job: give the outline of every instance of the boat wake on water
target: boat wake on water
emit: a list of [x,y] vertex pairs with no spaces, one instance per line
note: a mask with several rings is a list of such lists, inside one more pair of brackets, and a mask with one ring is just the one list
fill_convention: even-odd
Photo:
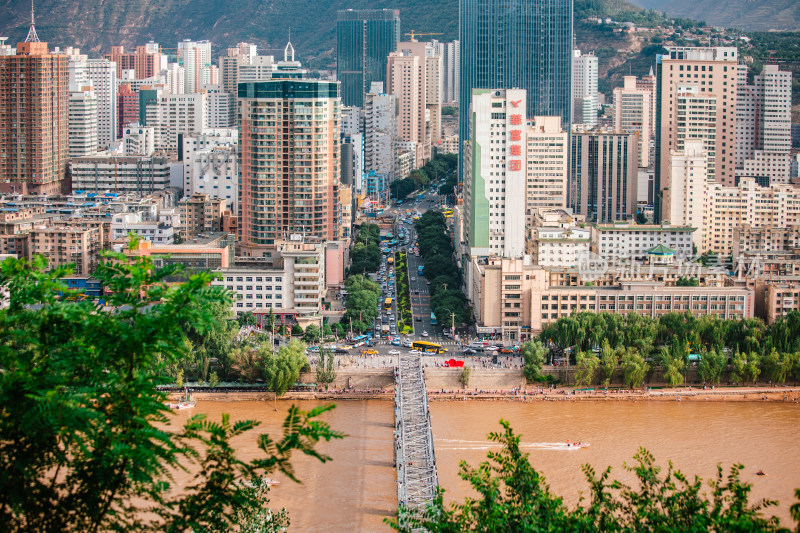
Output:
[[[501,443],[488,443],[485,441],[474,441],[458,439],[441,439],[437,441],[437,449],[442,448],[450,450],[488,450],[501,447]],[[521,442],[519,447],[523,449],[544,450],[574,450],[590,446],[590,444],[585,442],[575,442],[568,441],[564,442]]]

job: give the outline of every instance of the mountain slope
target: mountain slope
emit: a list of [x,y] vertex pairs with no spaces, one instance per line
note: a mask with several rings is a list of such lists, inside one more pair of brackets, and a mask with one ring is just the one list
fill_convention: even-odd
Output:
[[658,11],[664,11],[670,16],[703,20],[713,26],[742,28],[748,31],[767,31],[771,30],[792,31],[800,31],[800,3],[796,0],[632,0],[640,6]]

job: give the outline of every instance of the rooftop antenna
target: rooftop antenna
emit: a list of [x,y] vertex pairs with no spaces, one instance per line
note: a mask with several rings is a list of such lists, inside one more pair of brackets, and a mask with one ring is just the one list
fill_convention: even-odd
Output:
[[31,22],[29,31],[25,40],[25,42],[41,42],[36,32],[35,25],[35,20],[34,7],[33,0],[31,0]]
[[284,50],[284,62],[290,62],[288,61],[294,62],[294,49],[291,43],[291,31],[289,28],[289,36],[287,44]]

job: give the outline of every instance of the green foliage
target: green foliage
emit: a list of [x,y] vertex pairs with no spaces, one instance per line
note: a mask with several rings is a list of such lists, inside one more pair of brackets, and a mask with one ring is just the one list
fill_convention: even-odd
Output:
[[441,111],[442,116],[454,116],[458,115],[458,107],[450,106],[442,106]]
[[699,279],[692,277],[681,276],[676,283],[676,286],[683,287],[699,287]]
[[698,377],[702,382],[715,383],[720,383],[722,375],[727,365],[727,356],[722,352],[713,349],[705,353],[701,354],[701,358],[698,364]]
[[600,358],[593,352],[585,352],[581,351],[576,356],[575,382],[577,387],[588,387],[593,383],[595,374],[600,364]]
[[463,293],[460,289],[462,282],[462,275],[453,257],[455,252],[447,233],[447,227],[442,213],[430,210],[422,215],[415,223],[420,251],[424,265],[425,277],[431,281],[430,292],[430,306],[442,324],[452,324],[452,317],[454,313],[456,326],[466,323],[471,319],[471,309]]
[[320,356],[316,371],[316,379],[317,383],[326,385],[332,383],[336,378],[336,373],[334,369],[334,355],[329,349],[322,349],[320,352]]
[[321,332],[318,326],[314,324],[310,324],[305,330],[303,336],[303,340],[308,343],[312,344],[318,342],[321,337]]
[[218,376],[216,372],[211,372],[209,376],[209,378],[208,383],[209,387],[214,388],[218,386],[219,384],[219,380]]
[[527,380],[532,382],[537,381],[542,381],[543,377],[542,373],[542,369],[545,362],[547,351],[540,341],[529,341],[521,345],[520,352],[523,357],[524,363],[523,372]]
[[465,366],[462,370],[459,377],[459,382],[462,386],[466,388],[468,386],[471,373],[471,367]]
[[253,326],[257,324],[257,320],[254,314],[250,311],[247,311],[238,316],[236,320],[240,327]]
[[611,347],[607,339],[604,339],[600,354],[600,365],[603,382],[603,386],[607,389],[619,363],[619,357],[615,351]]
[[377,271],[380,265],[381,254],[380,253],[380,228],[375,224],[364,224],[360,227],[356,237],[354,246],[350,253],[351,264],[349,270],[350,274],[361,274],[369,272],[373,273]]
[[294,336],[301,336],[305,333],[304,332],[303,328],[297,324],[294,324],[291,329],[291,335]]
[[341,320],[348,329],[351,319],[353,326],[353,330],[359,333],[363,333],[368,328],[368,324],[373,322],[379,313],[378,309],[380,300],[380,287],[377,283],[366,277],[359,274],[355,274],[348,277],[345,283],[345,288],[347,292],[346,303],[346,311]]
[[684,380],[683,372],[685,368],[685,362],[683,358],[674,356],[668,356],[665,361],[662,362],[663,374],[665,380],[669,387],[675,387],[681,385]]
[[[71,272],[63,266],[49,271],[43,258],[36,256],[31,262],[8,259],[0,265],[0,286],[10,294],[8,307],[0,311],[0,469],[0,521],[5,531],[222,531],[279,525],[286,517],[268,512],[265,490],[244,487],[240,481],[289,470],[293,449],[328,461],[313,448],[317,440],[342,437],[316,418],[326,409],[304,414],[292,408],[280,448],[261,446],[264,455],[248,463],[236,458],[228,439],[257,428],[257,421],[230,422],[226,414],[220,424],[195,415],[183,428],[170,428],[166,394],[156,388],[179,378],[193,343],[187,342],[185,324],[192,324],[189,333],[200,339],[217,326],[218,311],[213,304],[230,304],[223,289],[211,286],[210,273],[194,273],[183,283],[171,286],[164,281],[181,272],[177,265],[155,268],[148,257],[130,261],[120,254],[108,254],[94,274],[109,291],[106,310],[58,295],[71,292],[59,280]],[[176,491],[170,473],[178,467],[195,473],[191,483]],[[260,443],[271,443],[269,436],[261,435]]]
[[[475,468],[462,461],[459,476],[470,484],[475,495],[445,506],[442,490],[432,504],[419,515],[401,506],[396,519],[386,521],[397,531],[474,532],[631,531],[671,532],[676,531],[753,531],[776,532],[781,529],[777,517],[764,518],[762,511],[778,504],[768,499],[751,505],[749,498],[752,486],[740,480],[741,465],[732,465],[726,477],[720,465],[716,478],[709,482],[710,495],[700,477],[691,479],[669,464],[665,471],[657,465],[653,455],[641,448],[634,457],[635,464],[625,469],[634,474],[637,484],[632,486],[617,480],[610,480],[611,467],[598,475],[590,464],[582,467],[588,483],[589,500],[570,510],[561,497],[553,493],[543,476],[531,465],[528,454],[521,452],[520,437],[515,434],[507,421],[501,420],[504,432],[489,434],[489,440],[502,446],[499,451],[492,450],[487,453],[487,460]],[[792,508],[792,514],[800,516],[800,504]]]
[[308,364],[306,353],[306,344],[301,341],[295,340],[291,340],[288,345],[281,346],[276,355],[268,356],[263,359],[263,374],[268,388],[275,392],[276,398],[281,396],[296,382],[303,367]]
[[637,352],[633,350],[628,350],[623,355],[621,359],[621,363],[623,374],[623,380],[626,386],[633,388],[638,388],[642,386],[645,378],[650,368],[643,357]]

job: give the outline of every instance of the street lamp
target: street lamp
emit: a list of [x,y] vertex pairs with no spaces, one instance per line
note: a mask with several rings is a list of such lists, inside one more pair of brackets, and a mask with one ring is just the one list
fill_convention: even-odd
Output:
[[451,335],[454,341],[455,339],[455,330],[454,323],[455,317],[454,313],[451,309],[447,308],[441,308],[451,313]]

